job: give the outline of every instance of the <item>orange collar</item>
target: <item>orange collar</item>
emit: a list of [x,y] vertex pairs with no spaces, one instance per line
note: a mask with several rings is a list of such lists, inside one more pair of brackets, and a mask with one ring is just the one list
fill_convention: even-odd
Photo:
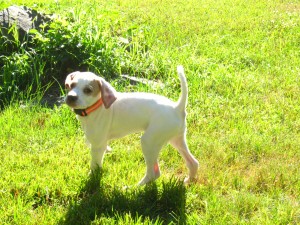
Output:
[[103,103],[102,98],[101,97],[96,103],[89,107],[85,109],[73,109],[73,110],[76,114],[85,117],[83,116],[87,116],[92,112],[99,108]]

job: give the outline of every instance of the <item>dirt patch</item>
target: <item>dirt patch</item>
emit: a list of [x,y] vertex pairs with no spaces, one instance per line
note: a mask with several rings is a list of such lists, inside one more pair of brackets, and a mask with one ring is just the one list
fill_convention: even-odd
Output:
[[300,3],[284,3],[286,4],[282,4],[280,7],[280,10],[287,13],[300,13]]

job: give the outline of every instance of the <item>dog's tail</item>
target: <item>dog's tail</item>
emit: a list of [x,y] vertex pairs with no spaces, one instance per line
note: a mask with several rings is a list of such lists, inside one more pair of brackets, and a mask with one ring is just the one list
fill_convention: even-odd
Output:
[[181,66],[177,66],[177,72],[179,76],[181,83],[181,95],[177,103],[177,104],[176,108],[180,111],[185,112],[186,107],[187,103],[188,93],[188,88],[185,73],[184,75],[184,70],[183,66],[179,65]]

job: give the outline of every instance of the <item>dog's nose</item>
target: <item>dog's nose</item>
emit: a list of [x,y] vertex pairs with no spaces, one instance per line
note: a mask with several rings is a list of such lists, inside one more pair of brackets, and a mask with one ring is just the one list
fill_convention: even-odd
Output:
[[68,95],[66,98],[66,102],[67,104],[71,104],[77,101],[78,100],[78,96]]

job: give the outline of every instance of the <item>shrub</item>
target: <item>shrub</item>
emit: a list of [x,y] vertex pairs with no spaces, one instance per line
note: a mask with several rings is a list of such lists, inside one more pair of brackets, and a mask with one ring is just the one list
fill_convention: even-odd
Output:
[[95,25],[85,26],[78,23],[60,19],[56,19],[55,21],[49,24],[45,24],[40,32],[34,29],[30,31],[27,40],[23,42],[19,41],[16,29],[13,26],[8,32],[13,34],[11,39],[3,35],[0,39],[0,52],[2,53],[0,59],[0,72],[1,76],[0,83],[0,106],[7,104],[13,100],[27,98],[42,90],[44,86],[56,80],[61,84],[68,73],[77,70],[90,70],[102,74],[106,77],[111,77],[116,75],[118,70],[114,54],[117,54],[116,48],[118,44],[115,39],[106,37],[101,29]]

